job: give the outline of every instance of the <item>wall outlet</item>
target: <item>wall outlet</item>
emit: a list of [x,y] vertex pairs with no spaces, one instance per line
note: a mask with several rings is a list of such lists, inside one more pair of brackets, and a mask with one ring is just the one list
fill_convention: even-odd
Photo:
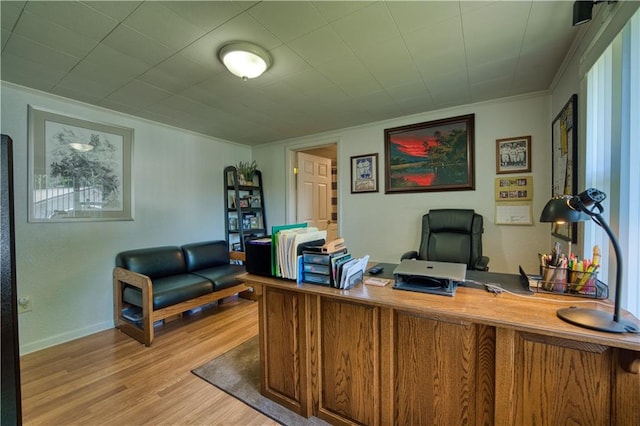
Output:
[[32,311],[32,302],[29,296],[24,296],[18,299],[18,314],[27,312]]

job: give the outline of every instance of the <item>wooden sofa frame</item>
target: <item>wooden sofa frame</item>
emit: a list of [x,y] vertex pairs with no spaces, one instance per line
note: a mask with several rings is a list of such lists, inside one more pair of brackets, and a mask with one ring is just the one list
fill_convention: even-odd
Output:
[[[115,327],[146,346],[151,346],[154,339],[154,323],[177,315],[194,308],[199,307],[242,292],[249,293],[252,289],[243,283],[186,301],[155,310],[153,308],[153,292],[152,281],[148,276],[127,270],[121,267],[115,267],[113,273],[114,297],[114,319]],[[122,311],[124,306],[122,295],[125,284],[139,288],[142,293],[142,325],[140,328],[122,316]],[[244,261],[244,253],[231,251],[230,259]]]

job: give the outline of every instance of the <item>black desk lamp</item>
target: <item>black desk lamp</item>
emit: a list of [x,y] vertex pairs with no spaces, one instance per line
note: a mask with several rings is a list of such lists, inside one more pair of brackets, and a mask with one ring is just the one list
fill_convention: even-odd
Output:
[[634,324],[620,318],[620,311],[622,276],[622,259],[620,247],[613,232],[601,215],[604,210],[600,203],[606,198],[606,194],[594,188],[590,188],[575,196],[562,196],[551,199],[545,206],[540,217],[540,222],[576,222],[592,220],[598,225],[603,228],[609,237],[615,253],[617,263],[616,272],[614,313],[613,317],[605,311],[575,307],[559,309],[556,314],[561,319],[575,325],[596,330],[616,333],[633,332],[639,332],[640,328]]

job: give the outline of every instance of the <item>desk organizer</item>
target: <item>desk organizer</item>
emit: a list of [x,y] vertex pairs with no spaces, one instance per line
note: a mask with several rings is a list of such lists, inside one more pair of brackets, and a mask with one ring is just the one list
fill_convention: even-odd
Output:
[[605,299],[608,297],[608,289],[607,285],[597,279],[597,271],[591,272],[582,272],[568,269],[550,266],[541,267],[541,278],[538,282],[537,291],[542,292],[571,295],[575,296],[592,298]]

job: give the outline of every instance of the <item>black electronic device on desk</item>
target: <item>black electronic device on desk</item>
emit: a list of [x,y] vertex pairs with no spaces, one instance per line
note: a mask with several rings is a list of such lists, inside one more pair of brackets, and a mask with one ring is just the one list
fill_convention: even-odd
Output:
[[459,282],[465,281],[466,271],[466,265],[458,263],[440,262],[417,260],[403,260],[399,266],[393,271],[395,282],[392,288],[403,290],[450,296],[454,296]]
[[252,274],[267,276],[273,276],[272,271],[272,240],[270,236],[268,237],[245,241],[245,254],[246,258],[245,263],[245,267],[246,271]]

